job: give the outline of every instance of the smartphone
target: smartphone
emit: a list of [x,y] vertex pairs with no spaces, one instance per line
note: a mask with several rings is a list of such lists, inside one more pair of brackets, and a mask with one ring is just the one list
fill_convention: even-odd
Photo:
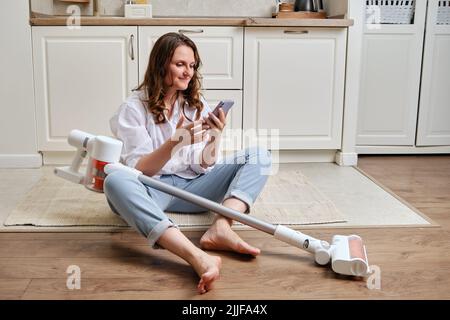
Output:
[[221,101],[220,101],[214,110],[213,113],[215,116],[219,117],[219,107],[220,109],[221,107],[225,114],[226,117],[228,112],[234,104],[234,101],[230,100],[223,100]]

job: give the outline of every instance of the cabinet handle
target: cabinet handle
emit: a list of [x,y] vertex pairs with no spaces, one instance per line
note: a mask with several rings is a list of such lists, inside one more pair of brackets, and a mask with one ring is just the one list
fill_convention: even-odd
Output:
[[131,60],[134,61],[135,58],[134,53],[134,36],[133,33],[130,37],[129,42],[129,48]]
[[307,30],[303,30],[299,31],[293,30],[284,30],[284,33],[289,34],[307,34],[310,32]]
[[202,29],[193,30],[185,29],[181,29],[177,31],[180,33],[202,33],[205,31]]

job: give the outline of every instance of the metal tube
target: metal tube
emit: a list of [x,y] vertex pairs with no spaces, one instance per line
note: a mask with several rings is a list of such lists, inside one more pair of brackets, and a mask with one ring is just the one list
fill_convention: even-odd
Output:
[[275,225],[262,221],[248,215],[224,206],[215,202],[170,185],[159,180],[142,174],[137,177],[141,182],[160,191],[170,194],[184,200],[198,205],[226,217],[240,222],[244,224],[269,234],[274,235],[276,229]]

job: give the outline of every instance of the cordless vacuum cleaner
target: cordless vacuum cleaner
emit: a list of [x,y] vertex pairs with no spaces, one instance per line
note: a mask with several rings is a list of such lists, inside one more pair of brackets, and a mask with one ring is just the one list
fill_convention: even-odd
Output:
[[[136,176],[139,181],[153,188],[197,205],[231,219],[272,235],[279,240],[314,254],[315,260],[319,265],[326,265],[331,261],[332,270],[339,274],[354,276],[365,276],[370,273],[366,250],[361,238],[356,235],[337,235],[333,236],[331,245],[327,242],[310,236],[281,225],[273,225],[219,204],[215,202],[162,182],[158,179],[147,176],[135,169],[123,165],[119,163],[122,146],[122,142],[113,138],[102,136],[94,136],[78,130],[73,130],[68,137],[69,144],[77,148],[77,153],[70,167],[56,168],[55,174],[72,182],[84,184],[88,189],[99,192],[103,192],[103,183],[106,176],[117,170],[121,170]],[[85,175],[78,173],[80,166],[87,154],[89,154],[88,166]]]

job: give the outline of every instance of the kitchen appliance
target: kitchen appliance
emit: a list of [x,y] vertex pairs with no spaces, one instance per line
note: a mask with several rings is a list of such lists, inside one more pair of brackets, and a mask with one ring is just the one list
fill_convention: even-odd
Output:
[[295,3],[294,10],[297,11],[317,12],[323,12],[324,10],[323,0],[296,0]]
[[313,12],[317,11],[315,5],[315,1],[313,0],[296,0],[295,3],[294,7],[294,11],[306,11]]
[[317,12],[325,12],[325,8],[323,2],[323,0],[315,0],[316,2],[316,8]]
[[[296,0],[295,3],[279,3],[279,10],[271,16],[276,18],[295,19],[327,19],[322,0]],[[292,5],[292,10],[288,7],[288,5]]]

